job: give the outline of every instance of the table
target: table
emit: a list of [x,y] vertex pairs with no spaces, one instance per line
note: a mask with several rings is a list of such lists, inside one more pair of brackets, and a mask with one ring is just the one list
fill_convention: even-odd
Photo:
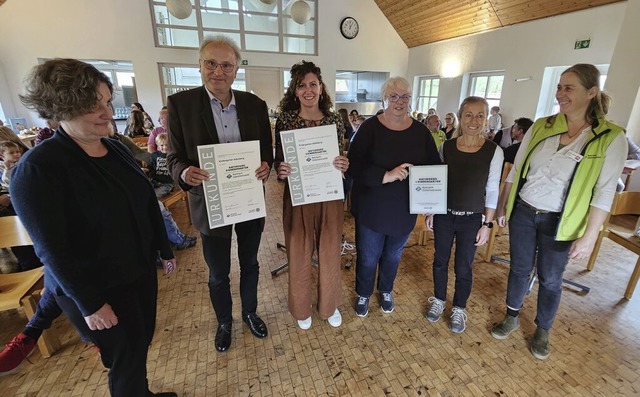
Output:
[[19,134],[18,136],[21,140],[22,142],[31,146],[32,147],[36,146],[35,145],[35,140],[37,136],[38,135],[25,135]]

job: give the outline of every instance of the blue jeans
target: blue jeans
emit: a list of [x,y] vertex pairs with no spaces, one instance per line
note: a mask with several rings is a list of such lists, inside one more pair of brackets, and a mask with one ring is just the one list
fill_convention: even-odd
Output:
[[357,251],[356,266],[356,293],[360,296],[368,297],[372,295],[376,272],[378,269],[378,279],[377,288],[380,293],[392,292],[395,279],[404,247],[411,233],[400,235],[389,235],[376,232],[366,227],[356,220],[356,247]]
[[172,216],[171,212],[159,201],[158,201],[168,238],[171,243],[178,245],[184,243],[185,236],[179,229]]
[[434,230],[434,244],[435,250],[433,268],[434,295],[438,300],[447,301],[448,268],[454,237],[456,241],[456,252],[454,261],[455,281],[455,289],[453,301],[454,306],[466,309],[466,303],[471,293],[473,278],[472,272],[475,253],[477,248],[475,245],[477,232],[482,225],[482,214],[478,213],[465,216],[459,216],[448,213],[434,216],[433,226]]
[[154,188],[155,193],[157,198],[160,198],[168,194],[172,191],[174,187],[174,183],[163,183],[153,180],[151,182]]
[[560,303],[562,288],[562,277],[569,259],[568,254],[573,241],[556,241],[555,236],[560,214],[556,213],[538,214],[533,210],[517,203],[509,219],[510,243],[510,269],[508,282],[506,303],[509,308],[519,310],[523,305],[524,297],[528,291],[529,277],[536,263],[539,285],[538,290],[537,313],[535,322],[541,329],[550,330]]

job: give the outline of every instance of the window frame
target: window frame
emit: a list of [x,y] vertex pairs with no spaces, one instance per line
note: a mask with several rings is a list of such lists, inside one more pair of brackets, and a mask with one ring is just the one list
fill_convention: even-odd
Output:
[[[504,89],[505,70],[498,70],[496,71],[478,72],[474,72],[469,74],[469,82],[467,92],[467,96],[475,95],[476,96],[480,96],[488,101],[490,108],[494,106],[500,106],[501,99],[502,93]],[[488,92],[490,85],[491,79],[497,77],[502,77],[502,83],[500,89],[500,96],[498,97],[488,96]],[[475,92],[475,88],[477,79],[483,77],[487,77],[487,83],[485,88],[484,95],[479,95]]]
[[[417,94],[415,97],[414,109],[418,112],[426,114],[429,108],[437,109],[438,100],[440,91],[440,85],[441,77],[437,75],[433,75],[429,76],[419,76],[416,78],[417,90]],[[429,95],[425,95],[422,91],[423,82],[429,80],[431,81],[429,85]],[[434,96],[433,91],[434,84],[433,83],[436,79],[438,82],[438,94]],[[427,104],[425,108],[421,109],[420,104],[424,101],[425,97]]]
[[[155,6],[166,7],[166,0],[149,0],[149,4],[155,47],[159,48],[194,49],[198,46],[168,45],[160,43],[159,37],[161,29],[176,29],[196,32],[198,36],[198,43],[202,42],[205,36],[217,34],[229,35],[240,38],[236,41],[242,52],[246,52],[318,56],[318,0],[308,0],[307,2],[312,8],[312,15],[308,23],[313,23],[313,34],[286,33],[285,24],[292,20],[291,16],[283,10],[283,6],[289,4],[288,0],[278,0],[272,12],[251,10],[244,9],[243,4],[246,0],[237,0],[238,9],[219,7],[205,7],[206,0],[191,0],[195,17],[195,25],[173,25],[169,23],[156,22]],[[211,12],[221,12],[238,13],[239,22],[238,29],[204,27],[202,15],[203,10]],[[246,30],[244,20],[248,15],[264,16],[277,18],[277,32]],[[267,49],[247,49],[247,36],[252,37],[258,36],[277,37],[278,48],[275,52]],[[313,51],[302,52],[286,51],[287,39],[302,39],[301,43],[307,40],[313,40]]]

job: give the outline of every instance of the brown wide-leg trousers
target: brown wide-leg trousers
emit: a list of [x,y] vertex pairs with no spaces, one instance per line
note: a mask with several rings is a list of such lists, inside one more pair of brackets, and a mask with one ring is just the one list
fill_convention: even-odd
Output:
[[302,205],[292,207],[289,192],[285,191],[283,203],[283,226],[289,266],[289,309],[295,320],[303,320],[311,316],[312,296],[311,290],[312,274],[312,265],[311,261],[315,244],[318,254],[318,311],[321,318],[326,319],[332,315],[341,302],[341,292],[340,247],[344,217],[342,200],[338,200],[327,202]]

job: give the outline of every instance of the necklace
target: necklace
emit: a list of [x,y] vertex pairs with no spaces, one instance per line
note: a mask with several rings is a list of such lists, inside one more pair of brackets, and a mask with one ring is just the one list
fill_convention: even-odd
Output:
[[588,122],[585,122],[583,125],[576,130],[573,135],[570,132],[570,128],[568,128],[568,130],[566,133],[570,139],[572,139],[582,131],[587,124],[588,126]]

